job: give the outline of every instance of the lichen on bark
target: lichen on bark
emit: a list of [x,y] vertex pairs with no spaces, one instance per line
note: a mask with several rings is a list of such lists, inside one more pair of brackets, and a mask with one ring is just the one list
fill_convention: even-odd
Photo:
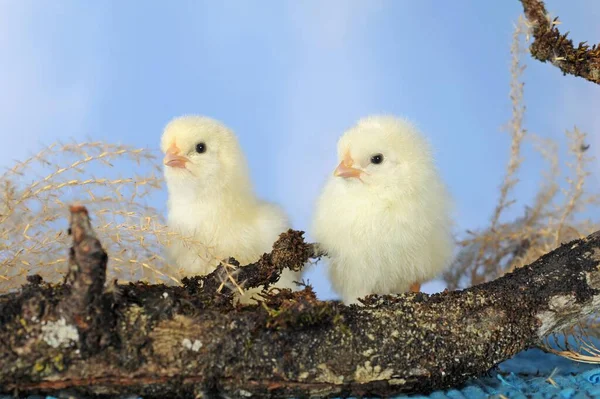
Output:
[[[74,236],[72,275],[65,284],[51,285],[32,275],[19,292],[0,296],[0,385],[5,392],[52,393],[65,388],[90,395],[140,394],[147,398],[196,397],[201,393],[224,393],[233,397],[387,396],[402,393],[424,393],[454,386],[490,370],[500,362],[533,345],[545,335],[576,322],[598,307],[600,233],[566,244],[529,265],[491,282],[460,291],[448,291],[432,295],[420,293],[366,297],[362,306],[346,306],[336,301],[319,301],[309,285],[296,292],[281,290],[266,291],[258,304],[244,306],[232,303],[232,294],[217,290],[218,268],[212,275],[188,279],[181,287],[139,283],[119,284],[113,281],[100,293],[86,276],[105,270],[107,260],[88,223],[87,212],[71,209],[80,217],[72,217],[71,230],[87,232],[81,237]],[[302,239],[302,232],[288,231],[259,262],[239,269],[252,284],[261,285],[276,281],[283,267],[298,268],[320,252]],[[80,278],[85,284],[72,284]]]

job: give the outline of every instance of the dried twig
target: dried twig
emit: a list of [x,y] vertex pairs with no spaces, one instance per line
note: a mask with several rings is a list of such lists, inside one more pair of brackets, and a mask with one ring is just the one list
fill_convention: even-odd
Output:
[[533,29],[534,40],[530,47],[531,55],[543,63],[549,61],[555,66],[559,68],[563,73],[581,77],[593,83],[600,84],[600,46],[596,43],[590,47],[586,42],[580,42],[576,48],[571,39],[567,39],[568,32],[562,36],[557,27],[559,22],[557,18],[550,20],[542,0],[520,0],[527,18]]

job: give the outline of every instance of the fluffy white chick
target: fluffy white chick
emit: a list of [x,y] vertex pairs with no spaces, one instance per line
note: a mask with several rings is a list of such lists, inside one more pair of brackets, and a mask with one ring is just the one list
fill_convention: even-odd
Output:
[[451,198],[436,168],[429,144],[414,126],[405,120],[390,116],[370,116],[360,120],[339,139],[337,148],[339,164],[325,185],[316,205],[312,228],[313,237],[329,255],[329,276],[334,289],[346,304],[360,303],[356,300],[370,294],[390,294],[420,290],[420,284],[438,275],[450,262],[453,256],[454,244],[452,235]]
[[[180,116],[166,124],[161,140],[161,149],[164,153],[164,174],[168,190],[168,227],[186,237],[192,237],[193,243],[174,240],[168,248],[169,259],[190,275],[204,275],[212,272],[221,260],[231,256],[244,265],[258,260],[263,253],[271,251],[272,245],[289,226],[287,215],[277,205],[259,200],[254,194],[245,157],[233,132],[219,121],[204,116]],[[275,287],[296,289],[295,281],[300,281],[300,273],[285,269]],[[242,303],[252,303],[251,296],[263,288],[249,289],[240,299]]]

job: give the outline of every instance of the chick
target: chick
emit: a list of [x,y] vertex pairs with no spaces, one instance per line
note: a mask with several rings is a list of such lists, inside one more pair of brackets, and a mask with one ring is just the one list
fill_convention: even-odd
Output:
[[[205,275],[213,271],[221,260],[232,256],[243,265],[257,261],[263,253],[271,251],[272,245],[289,226],[287,215],[276,205],[259,200],[254,194],[245,157],[233,132],[221,123],[211,118],[199,116],[181,116],[170,121],[165,128],[161,140],[161,149],[164,153],[164,174],[168,190],[168,224],[170,229],[187,237],[192,237],[192,241],[175,240],[167,250],[170,260],[189,274]],[[300,281],[300,273],[285,269],[275,287],[296,289],[295,281]],[[249,289],[240,299],[242,303],[252,303],[251,296],[263,288]]]
[[407,121],[390,116],[370,116],[360,120],[339,139],[337,149],[339,164],[325,185],[317,202],[312,224],[312,232],[315,239],[329,255],[329,276],[334,289],[346,304],[358,303],[357,299],[370,294],[389,294],[420,290],[420,284],[438,275],[452,261],[454,242],[452,235],[451,198],[435,166],[429,145],[416,128]]

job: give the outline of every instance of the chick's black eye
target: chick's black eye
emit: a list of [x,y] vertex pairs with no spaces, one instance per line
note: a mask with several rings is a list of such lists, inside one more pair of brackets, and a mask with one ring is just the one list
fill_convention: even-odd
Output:
[[196,152],[198,153],[202,153],[206,152],[206,144],[202,142],[197,144],[196,145]]
[[374,164],[380,164],[383,162],[384,158],[382,154],[376,154],[371,157],[371,162]]

